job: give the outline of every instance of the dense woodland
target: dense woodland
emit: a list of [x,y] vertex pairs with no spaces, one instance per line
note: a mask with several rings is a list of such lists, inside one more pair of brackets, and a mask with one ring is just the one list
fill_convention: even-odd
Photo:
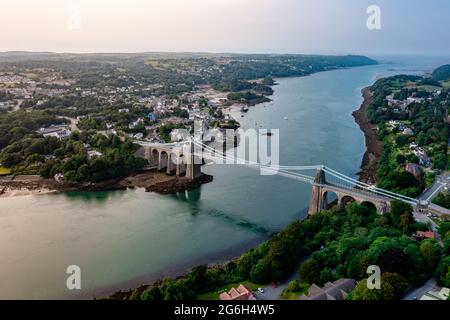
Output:
[[[320,285],[343,277],[357,279],[360,283],[351,295],[351,299],[374,300],[383,299],[388,300],[399,299],[408,288],[419,286],[434,274],[440,285],[450,286],[450,222],[443,223],[439,229],[444,242],[443,248],[434,240],[414,240],[410,235],[417,230],[427,230],[429,226],[414,222],[411,207],[400,202],[393,201],[391,213],[381,216],[372,209],[353,203],[342,209],[334,209],[321,212],[303,221],[295,221],[268,241],[245,253],[238,259],[225,264],[211,267],[201,266],[193,268],[191,272],[176,280],[166,279],[152,286],[144,286],[128,292],[117,292],[112,299],[172,300],[193,299],[198,298],[208,292],[215,292],[228,284],[248,281],[260,285],[268,284],[272,281],[282,281],[298,269],[298,279],[289,284],[287,291],[299,294],[303,292],[313,283]],[[374,264],[380,266],[384,280],[381,290],[366,290],[362,284],[367,276],[367,267]]]

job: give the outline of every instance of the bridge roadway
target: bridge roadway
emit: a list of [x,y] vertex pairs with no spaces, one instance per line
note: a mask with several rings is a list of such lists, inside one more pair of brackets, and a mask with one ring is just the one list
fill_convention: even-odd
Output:
[[[277,175],[282,176],[302,182],[308,183],[313,186],[309,209],[309,214],[313,214],[327,208],[328,204],[327,198],[330,193],[334,194],[337,198],[339,206],[344,206],[349,202],[355,201],[361,203],[372,205],[381,213],[388,212],[392,199],[397,199],[405,202],[413,206],[416,211],[427,211],[441,215],[444,214],[450,215],[450,210],[441,207],[426,201],[417,200],[398,195],[392,193],[385,196],[376,192],[389,193],[380,189],[371,191],[370,187],[361,186],[355,187],[356,182],[349,185],[328,182],[325,178],[324,166],[318,166],[316,177],[309,176],[284,170],[263,166],[240,159],[236,159],[238,164],[245,165],[251,167],[258,167],[258,169],[272,171],[276,170]],[[155,166],[161,171],[165,171],[169,174],[185,175],[190,179],[194,179],[201,175],[201,161],[197,161],[205,156],[194,153],[194,148],[195,142],[191,142],[191,152],[186,150],[186,145],[174,143],[159,144],[140,141],[135,141],[143,148],[144,157],[148,159],[151,165]],[[218,156],[211,156],[213,160],[219,158]],[[210,147],[202,145],[199,146],[207,149]],[[348,183],[345,178],[337,177]],[[186,157],[185,152],[191,153]]]

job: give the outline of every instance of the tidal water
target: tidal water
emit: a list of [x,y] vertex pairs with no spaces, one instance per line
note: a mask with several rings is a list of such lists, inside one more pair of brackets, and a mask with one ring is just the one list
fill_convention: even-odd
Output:
[[[101,297],[115,290],[128,288],[169,276],[178,275],[197,264],[219,262],[236,256],[269,237],[295,219],[304,218],[311,190],[309,185],[276,176],[261,176],[258,171],[233,165],[210,165],[204,167],[203,171],[214,176],[214,181],[189,194],[164,196],[137,190],[94,193],[68,193],[0,199],[0,299],[83,298]],[[236,115],[244,128],[260,127],[280,129],[280,164],[285,165],[309,165],[324,164],[352,177],[357,174],[365,149],[364,138],[351,114],[362,102],[360,90],[379,77],[403,73],[427,73],[440,64],[449,63],[450,59],[416,57],[412,58],[392,57],[380,59],[392,63],[320,73],[308,77],[279,79],[271,102],[253,107],[242,117]],[[69,291],[66,287],[66,268],[70,265],[80,265],[82,290]]]

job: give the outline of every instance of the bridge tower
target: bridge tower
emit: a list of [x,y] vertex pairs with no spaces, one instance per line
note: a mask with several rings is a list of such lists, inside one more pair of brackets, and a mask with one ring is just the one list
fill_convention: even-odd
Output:
[[325,205],[324,203],[324,199],[322,195],[322,185],[326,185],[326,180],[325,173],[322,168],[318,169],[315,177],[314,184],[312,188],[312,192],[308,211],[308,215],[312,215],[319,212],[323,210]]
[[195,148],[194,143],[192,140],[190,143],[190,149],[189,160],[186,167],[186,177],[190,180],[194,180],[199,177],[200,177],[202,173],[201,172],[202,159],[195,155]]

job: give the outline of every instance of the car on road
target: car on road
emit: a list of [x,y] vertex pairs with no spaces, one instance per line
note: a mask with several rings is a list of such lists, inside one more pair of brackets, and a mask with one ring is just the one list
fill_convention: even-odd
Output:
[[261,288],[258,288],[257,291],[261,294],[265,293],[263,292],[265,291]]
[[272,282],[271,284],[273,288],[277,288],[279,285],[280,284],[276,282]]

